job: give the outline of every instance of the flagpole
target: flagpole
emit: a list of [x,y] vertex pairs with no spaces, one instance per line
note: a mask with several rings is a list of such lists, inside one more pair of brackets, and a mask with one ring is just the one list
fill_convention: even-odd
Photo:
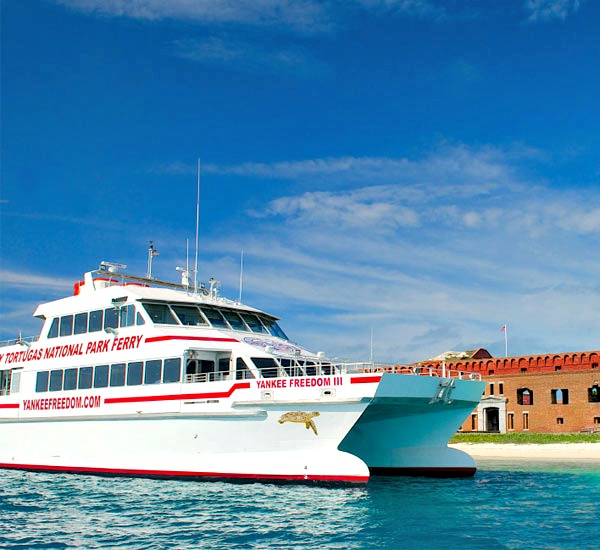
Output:
[[507,325],[505,323],[504,327],[505,343],[505,357],[508,357],[508,340],[507,333],[508,333],[507,329]]

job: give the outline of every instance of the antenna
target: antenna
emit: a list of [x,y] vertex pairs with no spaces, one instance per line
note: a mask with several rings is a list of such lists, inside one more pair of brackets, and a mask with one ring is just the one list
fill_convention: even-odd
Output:
[[194,277],[194,292],[196,292],[197,287],[198,265],[198,249],[199,245],[198,241],[199,229],[199,210],[200,188],[200,175],[201,165],[200,158],[198,158],[197,177],[197,190],[196,213],[196,223],[195,246],[195,254]]
[[153,257],[158,256],[159,252],[154,248],[153,241],[150,241],[150,245],[148,251],[148,259],[147,278],[150,279],[152,278],[152,265]]
[[239,291],[239,295],[238,302],[241,303],[242,301],[243,280],[243,257],[244,253],[242,249],[241,253],[240,262],[240,270]]
[[373,326],[371,326],[370,349],[370,363],[373,364]]

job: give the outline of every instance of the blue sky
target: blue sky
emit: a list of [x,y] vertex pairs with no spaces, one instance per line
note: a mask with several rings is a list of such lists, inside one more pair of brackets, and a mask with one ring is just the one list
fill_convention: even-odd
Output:
[[283,327],[294,340],[338,358],[368,359],[372,329],[374,360],[384,362],[420,361],[446,351],[485,347],[498,357],[505,353],[501,326],[507,323],[510,355],[600,349],[600,2],[596,0],[397,0],[311,1],[268,0],[205,2],[189,0],[4,0],[2,6],[1,108],[2,112],[0,339],[36,333],[40,323],[30,317],[36,303],[70,294],[74,282],[104,259],[126,263],[130,272],[145,273],[149,239],[161,253],[154,263],[154,276],[177,281],[176,265],[185,265],[186,239],[194,243],[197,158],[202,158],[200,280],[220,279],[224,296],[238,297],[240,252],[244,252],[244,302],[281,316]]

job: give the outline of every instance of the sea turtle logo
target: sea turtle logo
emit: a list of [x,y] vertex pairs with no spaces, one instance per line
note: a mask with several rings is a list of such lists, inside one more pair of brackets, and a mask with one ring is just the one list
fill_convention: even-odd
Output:
[[282,415],[278,421],[281,424],[288,422],[302,423],[306,425],[306,429],[312,428],[313,432],[318,436],[318,432],[315,424],[312,419],[320,415],[320,412],[305,412],[298,411],[294,412],[289,412]]

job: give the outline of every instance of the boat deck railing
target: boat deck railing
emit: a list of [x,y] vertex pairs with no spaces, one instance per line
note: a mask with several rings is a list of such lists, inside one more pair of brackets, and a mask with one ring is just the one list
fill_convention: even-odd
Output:
[[15,339],[12,339],[0,341],[0,347],[5,347],[20,344],[24,345],[25,347],[29,347],[30,344],[39,340],[39,336],[34,336],[30,337],[25,338],[19,337]]
[[[276,367],[259,368],[260,378],[281,378],[315,376],[329,376],[349,374],[363,374],[367,373],[380,374],[386,373],[419,376],[441,377],[474,380],[481,380],[481,374],[440,367],[404,366],[393,366],[379,365],[367,362],[347,363],[341,363],[317,362],[311,361],[310,364]],[[230,380],[232,374],[228,371],[216,372],[185,374],[184,383],[197,383]],[[250,371],[238,371],[236,375],[238,380],[255,378]]]

